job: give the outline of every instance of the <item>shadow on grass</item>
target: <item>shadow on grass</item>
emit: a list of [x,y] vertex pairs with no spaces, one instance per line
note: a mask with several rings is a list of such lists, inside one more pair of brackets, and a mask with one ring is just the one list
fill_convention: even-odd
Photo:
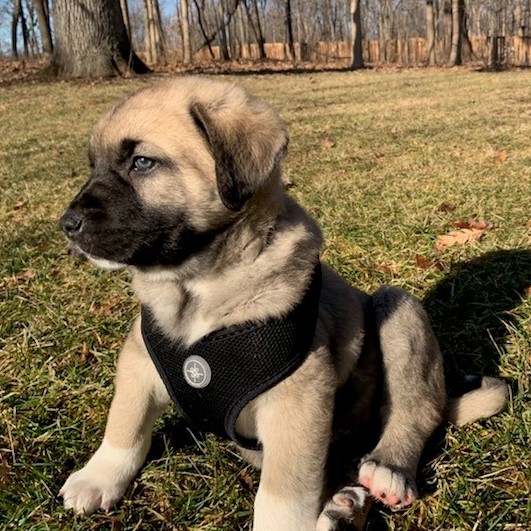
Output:
[[518,249],[490,252],[471,260],[453,265],[448,275],[425,296],[423,302],[429,314],[435,333],[439,340],[445,360],[445,367],[449,388],[465,374],[497,375],[500,359],[500,355],[503,351],[508,325],[515,325],[515,318],[511,312],[521,304],[525,289],[531,286],[531,250]]

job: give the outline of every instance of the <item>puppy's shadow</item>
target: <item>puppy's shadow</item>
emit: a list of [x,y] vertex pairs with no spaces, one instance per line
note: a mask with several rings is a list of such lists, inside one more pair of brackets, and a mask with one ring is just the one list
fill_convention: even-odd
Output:
[[454,264],[446,277],[425,295],[423,303],[429,315],[444,356],[447,382],[451,390],[454,382],[466,374],[496,375],[500,362],[500,355],[503,351],[508,326],[517,324],[512,311],[521,304],[526,289],[531,286],[531,251],[523,249],[490,252],[468,261]]
[[164,417],[161,424],[154,432],[151,446],[147,458],[148,461],[157,460],[163,457],[169,448],[173,452],[184,450],[188,453],[193,454],[199,452],[198,445],[204,442],[207,435],[197,430],[191,430],[189,426],[183,418],[176,412],[172,412]]

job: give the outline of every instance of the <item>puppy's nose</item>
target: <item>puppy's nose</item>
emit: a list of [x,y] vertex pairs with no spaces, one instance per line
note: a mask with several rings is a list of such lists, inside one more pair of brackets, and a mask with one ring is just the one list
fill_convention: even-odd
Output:
[[71,210],[67,210],[60,220],[60,224],[63,230],[67,236],[71,238],[76,236],[81,232],[83,223],[83,219],[81,215],[75,211]]

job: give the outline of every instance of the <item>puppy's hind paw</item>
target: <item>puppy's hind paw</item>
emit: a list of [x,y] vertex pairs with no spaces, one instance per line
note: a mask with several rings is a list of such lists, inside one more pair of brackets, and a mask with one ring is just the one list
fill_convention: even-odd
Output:
[[417,497],[417,491],[414,481],[404,473],[389,466],[380,464],[370,459],[362,463],[359,470],[359,483],[365,487],[369,491],[372,496],[391,508],[399,510],[411,505]]
[[319,517],[317,524],[316,531],[361,531],[364,527],[370,505],[370,500],[367,491],[362,487],[346,486],[334,495],[331,500],[326,503]]

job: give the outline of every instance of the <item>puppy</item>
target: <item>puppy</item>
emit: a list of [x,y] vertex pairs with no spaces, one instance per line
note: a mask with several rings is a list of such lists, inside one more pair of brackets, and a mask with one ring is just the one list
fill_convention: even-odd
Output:
[[66,506],[81,514],[109,508],[119,500],[146,458],[155,421],[173,399],[190,423],[234,439],[247,459],[262,470],[254,508],[253,531],[331,531],[348,523],[361,526],[368,495],[396,509],[410,505],[417,496],[415,481],[418,461],[427,438],[445,417],[458,424],[500,412],[507,400],[507,387],[496,379],[484,378],[479,389],[447,404],[440,351],[425,312],[416,298],[396,288],[382,288],[371,296],[354,289],[318,260],[322,242],[320,229],[304,210],[283,191],[280,164],[288,143],[286,126],[270,107],[236,86],[198,77],[181,77],[138,92],[110,109],[95,128],[90,143],[91,176],[60,219],[71,246],[98,266],[109,269],[129,267],[134,271],[134,289],[143,308],[121,350],[117,367],[116,386],[103,441],[87,464],[69,477],[60,492]]

